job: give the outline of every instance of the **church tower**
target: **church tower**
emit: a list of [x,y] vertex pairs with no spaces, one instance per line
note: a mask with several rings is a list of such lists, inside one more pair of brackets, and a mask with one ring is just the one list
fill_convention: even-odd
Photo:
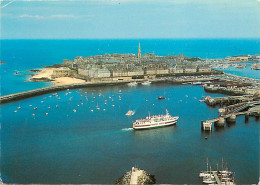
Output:
[[141,53],[140,42],[139,42],[138,55],[137,56],[139,60],[141,57]]

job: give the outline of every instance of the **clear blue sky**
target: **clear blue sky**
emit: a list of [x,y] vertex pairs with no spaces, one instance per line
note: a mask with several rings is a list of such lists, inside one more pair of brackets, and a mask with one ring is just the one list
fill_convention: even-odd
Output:
[[3,0],[1,3],[1,38],[4,39],[34,39],[38,38],[47,39],[55,38],[59,39],[76,38],[88,38],[92,39],[99,38],[196,38],[260,38],[260,0],[83,0],[21,0],[9,1]]

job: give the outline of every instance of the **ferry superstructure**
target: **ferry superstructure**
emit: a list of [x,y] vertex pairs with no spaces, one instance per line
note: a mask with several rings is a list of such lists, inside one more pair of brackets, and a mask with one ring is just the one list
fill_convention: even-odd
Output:
[[178,116],[174,116],[174,117],[169,114],[167,110],[165,115],[158,115],[148,116],[144,119],[140,119],[136,120],[133,124],[133,129],[137,130],[138,129],[147,129],[151,128],[167,126],[176,124],[176,121],[177,123],[179,117]]

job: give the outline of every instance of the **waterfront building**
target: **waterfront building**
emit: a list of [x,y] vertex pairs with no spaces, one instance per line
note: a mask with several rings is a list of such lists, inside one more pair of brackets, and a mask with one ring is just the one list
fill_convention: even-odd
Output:
[[65,77],[69,77],[71,74],[71,70],[69,68],[65,67],[62,67],[54,69],[52,74],[51,77],[54,78]]
[[184,73],[184,71],[183,67],[179,66],[176,65],[175,68],[175,72],[173,73]]
[[208,66],[199,66],[197,71],[200,72],[210,72],[211,70],[212,69]]
[[249,59],[253,56],[249,55],[237,55],[239,56],[227,57],[228,61],[237,61],[238,62],[249,61]]

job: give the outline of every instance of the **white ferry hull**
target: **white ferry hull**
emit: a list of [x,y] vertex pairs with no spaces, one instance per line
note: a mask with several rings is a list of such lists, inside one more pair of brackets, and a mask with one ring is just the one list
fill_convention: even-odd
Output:
[[176,124],[176,123],[178,119],[177,119],[170,121],[170,120],[163,122],[156,123],[150,124],[148,123],[144,125],[133,125],[133,129],[137,130],[144,129],[148,129],[152,128],[163,127],[172,125]]

